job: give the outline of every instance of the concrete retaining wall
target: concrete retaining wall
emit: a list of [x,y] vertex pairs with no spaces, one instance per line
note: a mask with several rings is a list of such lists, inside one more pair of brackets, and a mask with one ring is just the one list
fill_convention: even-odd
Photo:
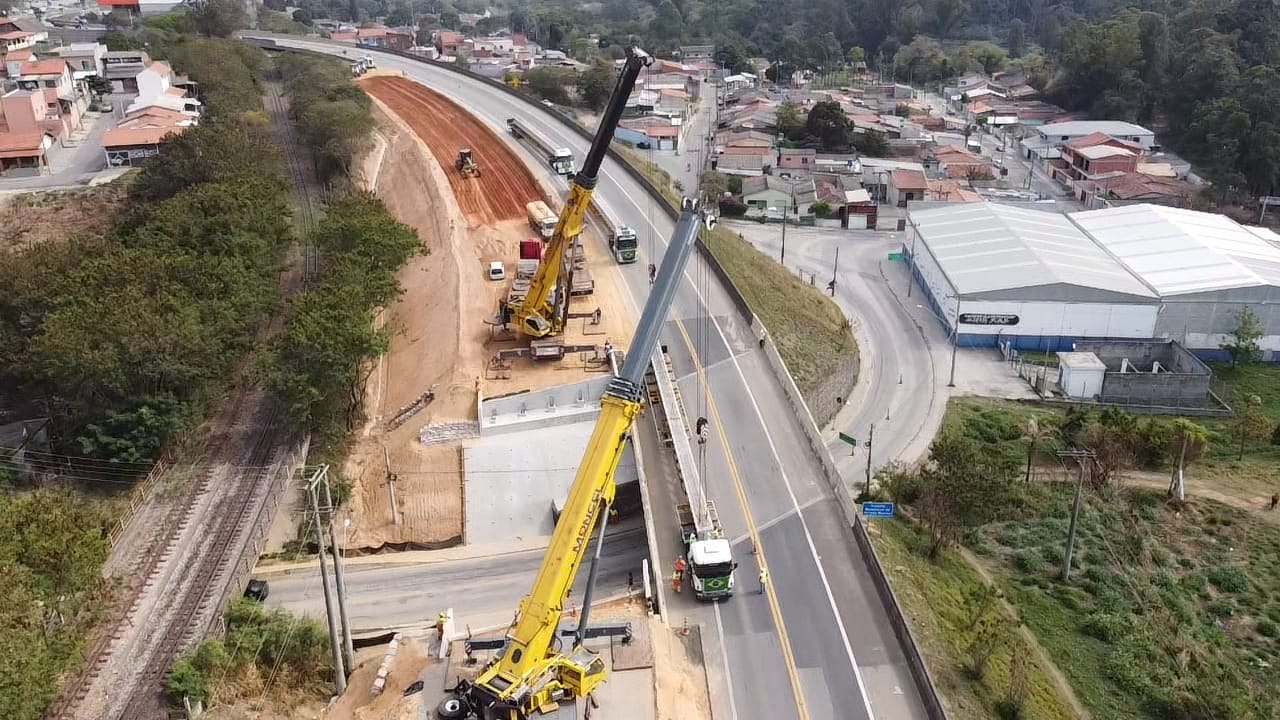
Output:
[[486,436],[541,427],[575,423],[593,419],[599,412],[601,399],[610,377],[603,374],[599,377],[576,383],[557,386],[537,391],[522,392],[493,398],[481,398],[479,402],[480,435]]

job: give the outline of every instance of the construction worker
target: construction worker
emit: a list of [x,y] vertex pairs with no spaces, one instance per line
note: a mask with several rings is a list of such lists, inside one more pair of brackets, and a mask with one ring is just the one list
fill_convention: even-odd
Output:
[[684,572],[687,566],[686,560],[683,556],[679,556],[674,563],[673,580],[673,590],[677,593],[681,592],[681,586]]
[[650,263],[648,267],[649,281],[651,285],[655,283],[657,269],[655,264]]
[[762,566],[759,573],[759,594],[763,595],[765,592],[766,584],[769,578],[767,569]]
[[435,628],[437,633],[443,641],[443,639],[445,625],[448,619],[448,615],[446,611],[442,611],[438,614]]
[[1273,494],[1271,498],[1270,505],[1270,510],[1274,511],[1280,502],[1280,494]]
[[703,445],[706,443],[706,428],[708,424],[707,418],[703,417],[699,417],[696,421],[695,426],[695,434],[697,437],[698,444]]

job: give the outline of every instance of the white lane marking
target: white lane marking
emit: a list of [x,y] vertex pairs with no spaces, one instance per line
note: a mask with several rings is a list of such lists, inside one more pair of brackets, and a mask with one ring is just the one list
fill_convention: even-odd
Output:
[[732,720],[738,720],[738,716],[734,696],[732,678],[725,642],[725,635],[721,617],[720,605],[717,601],[714,606],[714,614],[719,641],[721,657],[721,661],[724,668],[725,680],[728,690],[730,714]]
[[[835,602],[831,587],[813,541],[810,530],[800,511],[800,506],[782,464],[781,459],[750,384],[747,380],[736,355],[731,354],[730,359],[741,381],[742,386],[751,402],[758,421],[763,431],[793,505],[794,511],[798,513],[810,552],[818,569],[830,607],[840,632],[847,656],[850,661],[869,718],[874,719],[866,689],[845,627]],[[687,268],[684,275],[705,309],[710,313],[709,304],[689,275]],[[712,314],[712,322],[726,348],[732,348],[719,323]],[[630,193],[622,192],[620,183],[613,183],[637,210],[643,210]],[[657,232],[656,226],[646,217],[645,221],[659,238],[664,250],[668,244]],[[607,174],[602,165],[601,172]],[[729,452],[729,448],[724,448],[725,453]]]

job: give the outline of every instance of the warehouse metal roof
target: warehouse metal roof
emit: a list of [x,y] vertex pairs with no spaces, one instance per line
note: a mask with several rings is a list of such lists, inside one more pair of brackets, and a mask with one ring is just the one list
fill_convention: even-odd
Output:
[[1049,138],[1065,136],[1069,137],[1087,135],[1098,132],[1115,137],[1134,137],[1150,135],[1155,135],[1152,131],[1144,127],[1121,121],[1091,120],[1083,121],[1070,121],[1046,124],[1037,128],[1041,135]]
[[1163,297],[1257,286],[1280,286],[1280,249],[1226,216],[1146,204],[1072,213],[1069,217],[1138,277]]
[[989,203],[971,203],[910,212],[911,222],[957,293],[963,295],[1050,285],[1068,285],[1153,300],[1155,294],[1062,214]]

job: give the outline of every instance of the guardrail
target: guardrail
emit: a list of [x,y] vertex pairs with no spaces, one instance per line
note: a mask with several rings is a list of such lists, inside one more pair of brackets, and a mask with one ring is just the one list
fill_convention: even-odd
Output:
[[127,529],[138,511],[145,503],[147,497],[159,480],[171,466],[171,453],[167,447],[143,480],[131,491],[128,505],[108,534],[109,545],[113,548]]
[[652,355],[651,362],[675,454],[678,478],[684,489],[697,528],[700,532],[711,529],[709,519],[706,515],[706,499],[694,459],[683,409],[677,396],[674,381],[667,367],[661,348],[657,348]]
[[[720,280],[738,310],[748,320],[763,349],[771,372],[780,383],[812,451],[817,458],[824,478],[833,491],[859,546],[870,558],[869,569],[881,600],[885,605],[896,636],[904,647],[914,680],[920,693],[930,720],[945,720],[946,715],[926,663],[869,539],[853,498],[838,472],[810,411],[767,330],[708,246],[700,238],[695,245],[713,272]],[[405,52],[378,49],[384,52],[462,75],[475,82],[484,83],[519,100],[532,108],[551,116],[571,131],[590,141],[593,136],[590,131],[562,114],[548,111],[534,99],[502,83],[476,75],[456,66],[431,60]],[[607,152],[660,206],[674,222],[678,212],[656,186],[611,146]],[[267,38],[273,47],[277,47],[273,38]]]

